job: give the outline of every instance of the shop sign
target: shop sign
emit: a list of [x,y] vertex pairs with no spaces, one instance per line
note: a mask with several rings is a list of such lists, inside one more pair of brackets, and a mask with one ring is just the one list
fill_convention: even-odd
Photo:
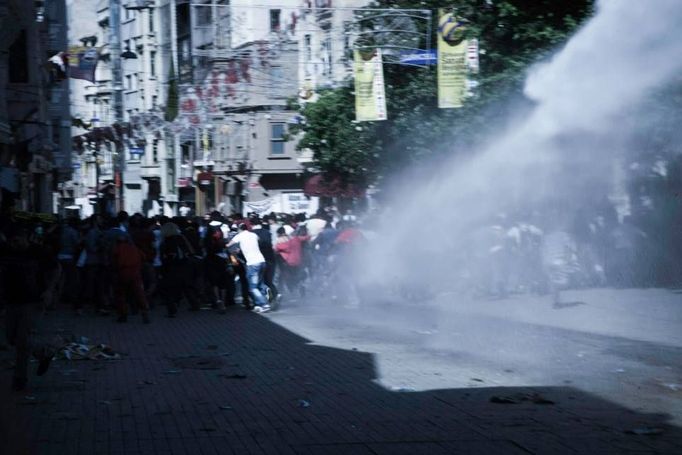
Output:
[[202,172],[198,174],[197,178],[199,185],[206,186],[211,184],[213,179],[213,174],[210,172]]
[[186,187],[191,187],[191,178],[187,177],[182,177],[177,179],[177,187],[185,188]]

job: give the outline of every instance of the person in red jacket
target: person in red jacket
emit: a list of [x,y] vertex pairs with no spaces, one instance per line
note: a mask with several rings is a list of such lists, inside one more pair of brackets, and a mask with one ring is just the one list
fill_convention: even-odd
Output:
[[146,324],[150,322],[149,313],[149,308],[143,287],[142,274],[142,268],[144,260],[144,255],[136,245],[125,235],[119,235],[116,239],[116,243],[112,252],[112,263],[114,271],[114,294],[118,312],[118,317],[117,321],[122,323],[127,322],[128,307],[126,304],[126,294],[131,293],[135,299],[136,303],[142,314],[143,320]]
[[287,235],[283,226],[277,229],[277,242],[274,249],[281,259],[281,271],[282,281],[290,292],[297,288],[302,298],[305,296],[305,288],[302,282],[304,277],[302,264],[303,262],[303,244],[311,238],[307,235]]

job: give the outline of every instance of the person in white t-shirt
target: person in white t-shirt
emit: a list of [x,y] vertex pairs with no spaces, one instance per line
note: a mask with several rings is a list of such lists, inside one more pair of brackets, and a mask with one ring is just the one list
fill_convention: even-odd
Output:
[[246,273],[249,286],[249,292],[252,297],[254,305],[254,311],[258,313],[263,313],[271,309],[267,302],[267,288],[264,283],[264,277],[266,262],[264,257],[259,248],[259,238],[257,234],[249,231],[246,224],[239,224],[239,233],[229,242],[227,246],[238,245],[246,260]]

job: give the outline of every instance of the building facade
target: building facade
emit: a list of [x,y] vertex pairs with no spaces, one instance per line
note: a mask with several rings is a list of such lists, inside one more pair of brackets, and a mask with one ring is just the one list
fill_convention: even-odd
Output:
[[[117,193],[121,203],[109,206],[147,214],[175,214],[180,204],[187,204],[199,215],[216,209],[226,213],[256,211],[315,211],[317,201],[304,197],[303,188],[312,157],[309,151],[296,150],[297,137],[291,134],[291,126],[302,119],[292,108],[292,101],[313,102],[315,90],[344,82],[353,72],[348,57],[351,44],[346,31],[353,19],[354,9],[368,2],[352,1],[340,8],[331,8],[331,1],[265,0],[256,3],[246,0],[98,0],[96,40],[101,55],[95,82],[82,87],[74,100],[89,128],[105,128],[120,122],[129,132],[119,145],[95,140],[98,149],[86,149],[79,157],[78,177],[73,186],[81,188],[79,204],[87,215],[89,199]],[[121,60],[122,119],[116,119],[114,67],[111,60],[111,4],[119,4]],[[74,129],[74,135],[85,133],[84,129]]]
[[69,88],[61,62],[51,64],[51,58],[63,50],[66,43],[66,5],[64,0],[25,1],[8,0],[0,4],[0,184],[3,210],[13,206],[20,210],[51,213],[57,210],[58,190],[62,183],[70,178],[71,169],[69,95]]

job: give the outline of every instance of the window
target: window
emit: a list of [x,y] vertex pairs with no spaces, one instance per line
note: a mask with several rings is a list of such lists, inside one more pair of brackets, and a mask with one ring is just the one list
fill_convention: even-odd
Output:
[[271,9],[270,12],[270,31],[273,32],[279,32],[280,30],[280,22],[281,10],[279,9]]
[[152,98],[152,108],[156,108],[158,104],[158,95],[153,95]]
[[304,37],[304,52],[305,60],[308,61],[312,60],[312,54],[311,35],[307,33]]
[[323,74],[326,76],[331,75],[331,62],[332,58],[331,53],[332,49],[331,48],[332,44],[331,43],[331,37],[327,36],[324,40],[322,44]]
[[284,154],[285,136],[285,123],[272,123],[271,126],[271,155],[279,155]]
[[29,74],[27,50],[27,39],[25,30],[22,30],[9,49],[9,56],[8,61],[12,63],[9,66],[9,83],[25,83],[29,82]]
[[152,77],[156,77],[156,51],[151,51],[150,54],[150,76]]
[[132,90],[132,77],[131,75],[127,75],[125,76],[126,80],[126,89],[128,90]]
[[150,8],[148,13],[149,25],[148,23],[149,33],[153,33],[154,31],[154,9],[152,8]]
[[60,118],[53,118],[51,121],[51,139],[54,144],[60,144],[61,133],[60,129],[61,127]]
[[159,141],[156,139],[153,140],[152,148],[152,152],[153,162],[156,163],[158,162],[158,149]]
[[196,25],[203,26],[209,25],[213,22],[212,15],[212,6],[210,0],[202,2],[200,2],[204,4],[195,5]]
[[130,47],[131,42],[130,40],[126,40],[124,41],[125,51],[129,51],[131,50]]

